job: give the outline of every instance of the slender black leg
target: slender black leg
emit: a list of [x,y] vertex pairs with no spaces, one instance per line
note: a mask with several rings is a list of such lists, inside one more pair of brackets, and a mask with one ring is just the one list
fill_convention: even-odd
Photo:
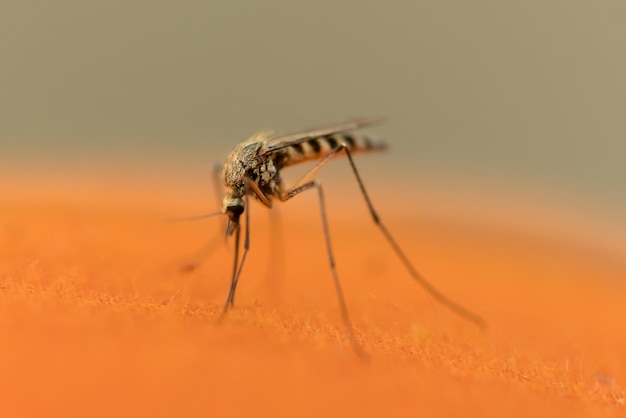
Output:
[[250,247],[250,227],[249,216],[250,208],[249,199],[250,193],[254,193],[262,203],[271,208],[271,200],[266,196],[265,196],[256,183],[248,178],[245,178],[246,193],[245,194],[245,206],[244,210],[245,216],[245,229],[244,248],[241,261],[239,264],[239,258],[240,236],[241,226],[238,220],[235,226],[236,230],[235,247],[235,251],[231,284],[229,294],[221,316],[222,319],[227,312],[228,309],[234,305],[234,298],[237,284]]
[[303,177],[297,184],[295,188],[285,194],[287,198],[299,193],[299,189],[310,183],[301,184],[324,166],[341,151],[345,152],[362,194],[365,200],[371,215],[375,223],[379,228],[414,280],[419,284],[434,298],[439,302],[463,318],[477,325],[482,329],[486,329],[486,321],[480,316],[470,311],[446,296],[436,288],[419,273],[415,268],[382,222],[376,211],[366,190],[363,182],[357,169],[350,151],[345,143],[343,143],[334,148],[331,152],[306,174]]
[[282,298],[280,290],[285,280],[285,262],[273,262],[274,259],[283,260],[285,252],[285,239],[283,222],[280,211],[280,205],[276,205],[269,213],[271,233],[269,239],[269,247],[271,250],[271,261],[267,263],[265,276],[267,281],[271,283],[272,293],[275,300],[278,301]]
[[470,311],[446,296],[436,288],[419,273],[415,268],[382,222],[375,210],[354,162],[350,151],[342,144],[337,148],[343,148],[346,153],[357,182],[374,221],[381,231],[415,281],[416,281],[434,298],[442,304],[463,318],[475,324],[482,329],[486,328],[486,321],[480,316]]
[[223,164],[219,163],[214,163],[213,173],[214,191],[217,203],[219,208],[221,209],[224,190],[224,186],[221,178],[221,174],[223,169]]
[[355,335],[353,326],[349,318],[347,307],[343,292],[337,272],[330,236],[328,224],[323,190],[321,184],[314,181],[312,181],[301,185],[289,191],[279,198],[284,202],[303,192],[312,188],[317,188],[324,235],[325,239],[330,266],[339,303],[342,319],[347,330],[350,341],[356,353],[363,359],[367,359],[367,355],[362,348]]

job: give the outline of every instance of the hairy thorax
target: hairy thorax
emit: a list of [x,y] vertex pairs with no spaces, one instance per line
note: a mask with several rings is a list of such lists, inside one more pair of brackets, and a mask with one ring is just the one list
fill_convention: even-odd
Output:
[[264,147],[267,137],[267,133],[259,133],[240,144],[229,154],[224,165],[223,178],[224,176],[224,184],[231,189],[231,196],[242,197],[246,194],[246,178],[256,183],[261,191],[267,195],[273,195],[279,182],[278,169],[275,159],[277,154],[264,154]]

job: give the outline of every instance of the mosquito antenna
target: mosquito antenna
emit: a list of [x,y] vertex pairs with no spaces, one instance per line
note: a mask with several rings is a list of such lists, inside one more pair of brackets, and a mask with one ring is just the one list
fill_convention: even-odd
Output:
[[[183,273],[187,273],[195,270],[209,254],[211,254],[220,242],[220,240],[213,239],[196,252],[197,253],[180,267],[180,271]],[[183,217],[175,217],[166,219],[167,222],[182,222],[195,221],[209,218],[225,214],[221,211],[219,212]]]
[[167,218],[166,221],[169,222],[183,222],[200,220],[209,218],[214,217],[219,215],[223,215],[225,214],[221,211],[212,213],[196,215],[183,217],[177,217]]

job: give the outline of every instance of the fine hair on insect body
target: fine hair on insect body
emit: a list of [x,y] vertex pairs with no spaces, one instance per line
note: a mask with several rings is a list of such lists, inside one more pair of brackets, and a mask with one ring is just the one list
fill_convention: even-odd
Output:
[[[222,214],[228,216],[227,236],[234,235],[235,247],[230,287],[222,313],[222,318],[233,305],[238,282],[250,247],[249,212],[250,196],[268,208],[272,207],[274,200],[287,201],[306,191],[314,189],[317,193],[330,270],[333,280],[341,314],[350,342],[359,356],[366,357],[355,335],[335,265],[326,211],[326,205],[322,184],[315,180],[315,175],[335,157],[345,155],[373,220],[412,278],[436,300],[463,318],[483,328],[487,325],[483,318],[452,300],[437,289],[418,272],[382,222],[374,207],[353,159],[354,154],[385,150],[388,146],[383,142],[375,141],[357,130],[379,123],[383,119],[376,117],[362,117],[320,128],[284,135],[275,135],[271,132],[261,132],[253,135],[235,147],[227,157],[224,164],[216,167],[215,176],[216,185],[226,190],[222,200],[222,210],[217,213],[179,219],[184,220],[200,219]],[[317,160],[316,164],[292,187],[285,187],[281,175],[281,170],[297,163]],[[242,222],[244,227],[243,252],[241,240]]]

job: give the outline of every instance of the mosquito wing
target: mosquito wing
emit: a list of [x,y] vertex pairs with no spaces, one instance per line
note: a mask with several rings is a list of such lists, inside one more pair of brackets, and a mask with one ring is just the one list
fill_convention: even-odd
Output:
[[303,131],[298,133],[283,135],[272,138],[268,141],[265,147],[267,153],[273,152],[279,149],[285,148],[312,139],[358,129],[378,123],[384,120],[380,117],[362,117],[353,119],[325,127]]

